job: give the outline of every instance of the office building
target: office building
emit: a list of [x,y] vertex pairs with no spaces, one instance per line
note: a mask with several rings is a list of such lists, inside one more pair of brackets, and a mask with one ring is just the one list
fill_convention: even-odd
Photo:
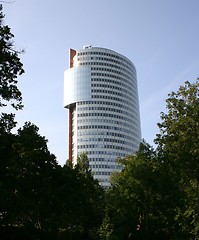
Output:
[[86,152],[89,159],[89,165],[94,175],[100,182],[104,186],[109,186],[109,178],[113,171],[120,171],[122,167],[117,164],[117,159],[133,154],[138,148],[141,140],[140,118],[136,72],[134,64],[126,57],[114,51],[103,48],[89,46],[85,46],[83,49],[77,50],[70,49],[70,60],[69,69],[65,71],[64,80],[64,107],[69,108],[69,159],[75,163],[78,155],[82,152]]

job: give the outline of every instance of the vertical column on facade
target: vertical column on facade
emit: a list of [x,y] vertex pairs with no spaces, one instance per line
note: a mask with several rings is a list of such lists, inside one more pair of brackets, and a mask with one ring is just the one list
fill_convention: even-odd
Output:
[[72,49],[69,50],[70,60],[69,67],[72,68],[74,66],[73,59],[76,54],[76,50]]
[[69,160],[72,161],[72,131],[73,117],[73,108],[70,108],[69,111]]
[[[72,147],[73,137],[72,133],[73,117],[73,113],[74,107],[72,106],[70,106],[69,111],[69,160],[72,161]],[[76,54],[76,50],[72,49],[70,49],[69,52],[70,59],[69,64],[69,66],[71,69],[74,65],[73,59]]]

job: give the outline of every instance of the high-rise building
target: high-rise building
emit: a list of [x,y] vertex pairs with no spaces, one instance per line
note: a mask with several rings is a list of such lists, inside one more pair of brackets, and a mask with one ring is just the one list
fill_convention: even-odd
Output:
[[134,64],[126,57],[114,51],[108,49],[89,46],[85,46],[83,49],[77,50],[70,49],[70,64],[69,69],[65,71],[64,82],[64,106],[69,109],[69,159],[75,163],[78,155],[82,152],[86,152],[89,159],[89,165],[94,175],[103,186],[109,186],[109,178],[113,171],[120,171],[122,167],[117,164],[117,159],[133,154],[138,148],[141,141],[140,118],[136,72]]

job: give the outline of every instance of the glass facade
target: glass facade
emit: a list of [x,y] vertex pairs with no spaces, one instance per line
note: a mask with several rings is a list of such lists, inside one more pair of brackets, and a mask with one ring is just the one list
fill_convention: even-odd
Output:
[[71,104],[74,103],[87,100],[91,100],[91,70],[89,66],[76,66],[72,68],[71,68],[65,72],[64,77],[64,78],[68,80],[63,83],[65,84],[64,88],[67,89],[67,94],[65,94],[64,99],[64,105],[66,106]]
[[65,72],[64,89],[65,98],[64,103],[65,107],[69,108],[71,112],[71,156],[74,163],[79,153],[84,152],[88,154],[90,168],[91,168],[95,178],[97,178],[103,186],[109,186],[109,178],[113,171],[120,171],[121,167],[117,163],[117,159],[132,154],[138,149],[141,139],[140,120],[138,96],[136,72],[134,64],[124,56],[108,49],[92,47],[78,50],[73,58],[73,66]]

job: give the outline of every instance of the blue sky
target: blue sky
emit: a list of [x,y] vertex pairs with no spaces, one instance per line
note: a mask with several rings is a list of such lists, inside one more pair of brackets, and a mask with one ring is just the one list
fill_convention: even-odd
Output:
[[68,115],[67,110],[63,108],[63,86],[64,72],[68,67],[68,52],[69,48],[79,49],[88,44],[99,47],[109,48],[126,56],[135,64],[137,71],[142,131],[142,136],[148,143],[153,144],[153,140],[158,132],[157,124],[160,120],[160,112],[165,110],[165,100],[171,91],[175,91],[187,80],[194,82],[199,75],[199,0],[193,0],[75,0],[71,1],[65,0],[54,1],[24,0],[17,0],[11,4],[3,3],[6,24],[10,26],[12,32],[15,36],[15,44],[18,49],[24,49],[25,53],[21,57],[26,73],[19,80],[19,87],[23,94],[24,110],[17,112],[18,127],[22,127],[25,121],[31,121],[40,128],[40,134],[45,136],[49,141],[48,145],[51,152],[55,154],[59,163],[64,164],[67,158],[68,139]]

